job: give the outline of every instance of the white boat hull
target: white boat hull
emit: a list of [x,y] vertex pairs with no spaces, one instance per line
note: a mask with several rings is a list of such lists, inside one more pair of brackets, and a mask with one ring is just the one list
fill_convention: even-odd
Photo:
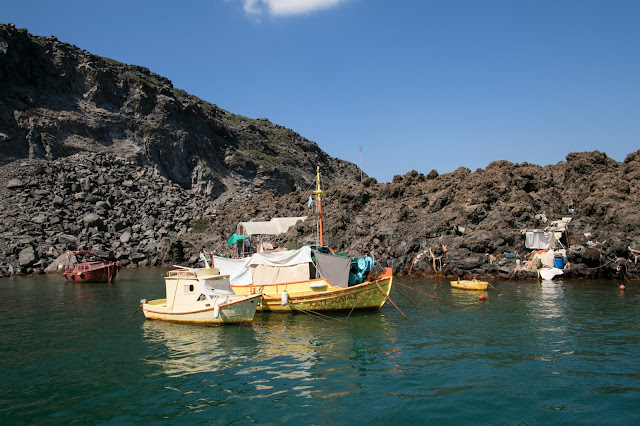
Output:
[[541,278],[544,280],[552,280],[555,276],[563,274],[563,270],[553,267],[555,268],[544,268],[540,269],[539,273]]
[[170,306],[167,306],[166,299],[153,300],[142,305],[143,312],[146,318],[152,320],[159,320],[182,323],[187,323],[211,325],[228,324],[251,323],[262,296],[260,293],[255,295],[245,296],[228,295],[220,298],[215,301],[209,300],[202,300],[195,303],[189,307],[182,306],[176,309]]

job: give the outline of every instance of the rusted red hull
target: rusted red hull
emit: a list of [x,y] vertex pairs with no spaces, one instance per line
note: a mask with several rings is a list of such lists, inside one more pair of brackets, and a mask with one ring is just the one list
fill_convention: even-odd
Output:
[[110,282],[114,280],[117,275],[120,265],[113,262],[88,262],[75,264],[70,270],[65,270],[63,273],[67,281],[80,282]]

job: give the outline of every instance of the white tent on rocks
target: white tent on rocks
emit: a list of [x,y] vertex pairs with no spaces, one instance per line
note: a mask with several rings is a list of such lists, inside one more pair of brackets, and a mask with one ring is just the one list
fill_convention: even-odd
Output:
[[240,222],[237,226],[237,234],[242,236],[261,235],[276,235],[287,232],[290,227],[300,221],[304,221],[308,216],[303,216],[301,217],[289,217],[273,218],[269,221],[258,221]]

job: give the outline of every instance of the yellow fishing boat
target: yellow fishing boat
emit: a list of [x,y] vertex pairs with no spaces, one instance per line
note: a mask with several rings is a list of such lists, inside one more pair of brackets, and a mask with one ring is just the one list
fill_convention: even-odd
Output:
[[486,281],[479,281],[474,279],[472,280],[462,280],[450,281],[451,286],[458,289],[483,291],[486,290],[489,283]]
[[391,289],[392,283],[392,270],[386,267],[384,273],[368,281],[345,288],[334,286],[324,278],[287,283],[241,286],[231,286],[237,294],[249,295],[258,292],[262,292],[263,297],[260,309],[267,312],[323,311],[372,310],[378,310],[383,306]]
[[[379,310],[389,298],[392,282],[392,269],[377,267],[378,271],[374,268],[375,260],[369,256],[351,258],[344,255],[337,255],[323,245],[321,196],[320,175],[318,166],[316,190],[312,192],[317,196],[319,247],[304,246],[297,250],[284,250],[262,251],[241,259],[232,259],[212,256],[213,266],[220,269],[221,273],[230,275],[231,288],[236,294],[247,296],[255,294],[263,294],[260,310],[274,312],[317,311]],[[229,240],[230,245],[236,242],[237,238],[249,238],[251,234],[247,228],[238,226],[238,233],[243,235]],[[297,221],[305,218],[290,218]],[[267,231],[255,232],[259,234]]]
[[231,288],[235,294],[246,296],[262,293],[263,297],[259,311],[281,312],[304,311],[376,310],[382,307],[386,301],[392,285],[392,269],[382,267],[378,273],[372,272],[375,261],[369,257],[353,259],[349,257],[323,253],[308,246],[295,250],[290,250],[256,253],[244,259],[232,259],[213,256],[213,264],[224,274],[230,275]]
[[183,323],[190,323],[211,325],[228,324],[251,323],[261,299],[262,295],[258,292],[254,294],[243,296],[235,295],[229,285],[229,276],[220,275],[216,268],[203,269],[199,270],[186,268],[169,271],[165,277],[166,298],[149,301],[142,300],[142,309],[146,318],[152,320],[160,320]]

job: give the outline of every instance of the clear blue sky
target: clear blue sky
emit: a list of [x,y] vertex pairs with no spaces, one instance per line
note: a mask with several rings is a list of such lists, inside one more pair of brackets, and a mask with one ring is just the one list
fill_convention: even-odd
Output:
[[364,172],[383,182],[413,169],[426,174],[433,168],[444,174],[462,166],[475,170],[497,159],[546,165],[564,161],[568,152],[600,150],[619,162],[640,147],[640,0],[586,0],[215,0],[186,2],[133,0],[100,2],[86,1],[20,1],[5,2],[0,9],[0,20],[43,36],[51,35],[90,52],[130,64],[141,65],[170,79],[175,86],[234,113],[253,118],[266,118],[318,143],[328,154],[359,164],[361,146]]

